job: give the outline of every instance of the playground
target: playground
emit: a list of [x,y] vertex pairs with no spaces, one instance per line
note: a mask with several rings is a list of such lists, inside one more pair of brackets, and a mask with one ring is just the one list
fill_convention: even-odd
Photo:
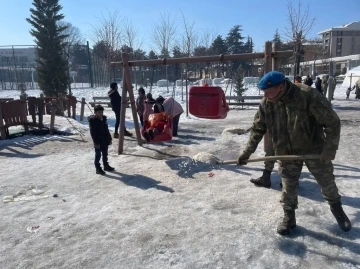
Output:
[[[0,175],[0,213],[2,217],[0,224],[0,234],[2,241],[0,249],[0,268],[7,268],[204,268],[359,268],[360,244],[360,199],[358,136],[360,103],[352,98],[345,100],[345,89],[339,86],[335,91],[332,103],[342,122],[341,145],[334,162],[336,181],[341,193],[343,205],[353,224],[353,229],[348,233],[341,232],[309,171],[304,166],[299,189],[299,208],[297,212],[298,227],[287,237],[281,237],[276,232],[276,226],[283,213],[279,201],[281,190],[277,169],[273,172],[272,189],[258,188],[249,182],[250,178],[260,176],[263,168],[263,163],[254,163],[239,167],[235,165],[212,165],[194,162],[190,159],[200,152],[210,153],[222,160],[234,160],[245,146],[257,107],[249,104],[239,106],[210,120],[185,113],[181,116],[178,136],[158,143],[142,143],[137,116],[132,107],[122,106],[122,121],[128,130],[138,135],[133,137],[121,137],[109,147],[109,162],[116,170],[103,176],[96,175],[93,163],[94,153],[92,141],[88,129],[87,116],[92,114],[91,101],[96,97],[106,97],[107,88],[73,90],[77,102],[70,114],[53,98],[50,102],[57,109],[42,119],[45,127],[53,122],[54,130],[65,131],[66,135],[57,134],[40,136],[26,135],[0,141]],[[187,105],[181,98],[181,88],[177,86],[171,94],[163,87],[155,87],[152,95],[173,96],[186,110]],[[131,80],[125,69],[125,96],[128,89],[130,105],[134,100]],[[112,133],[114,130],[114,114],[109,106],[104,108]],[[25,115],[25,100],[20,100],[23,110],[23,125],[31,121],[31,115]],[[0,91],[0,98],[16,98],[14,91]],[[259,96],[257,88],[250,88],[245,92],[244,101],[246,96]],[[26,95],[41,98],[39,90],[28,90]],[[259,146],[253,157],[264,156],[263,147]],[[266,67],[271,70],[271,62],[267,61]],[[123,97],[124,104],[129,102]]]
[[[333,104],[342,121],[341,146],[335,161],[335,173],[345,209],[353,224],[353,230],[346,234],[341,232],[310,173],[304,168],[299,189],[298,227],[290,237],[282,237],[276,234],[276,225],[281,216],[279,176],[273,172],[273,185],[271,189],[256,188],[248,179],[261,175],[263,163],[256,163],[241,167],[230,165],[225,166],[193,165],[185,160],[200,152],[212,153],[221,159],[234,159],[245,145],[256,107],[248,107],[238,110],[230,110],[226,119],[209,120],[183,115],[180,120],[179,136],[163,143],[138,145],[136,139],[125,137],[123,154],[118,155],[118,142],[110,147],[110,162],[116,169],[115,173],[109,173],[104,177],[95,176],[93,165],[93,148],[86,121],[79,122],[80,103],[76,109],[77,120],[56,117],[57,128],[73,134],[69,135],[25,136],[0,142],[0,159],[1,163],[0,190],[1,200],[22,191],[27,193],[16,197],[14,201],[0,204],[2,219],[0,226],[1,235],[0,262],[1,268],[46,268],[53,267],[76,268],[94,267],[121,268],[245,268],[359,268],[360,244],[359,212],[360,196],[358,137],[360,104],[355,100],[345,100],[345,89],[336,88]],[[105,95],[108,89],[88,89],[73,93],[88,100],[93,96]],[[126,108],[126,127],[133,132],[132,110]],[[114,115],[110,108],[105,108],[105,113],[109,118],[110,130],[114,125]],[[232,127],[245,130],[240,134],[223,131]],[[166,88],[154,89],[154,94],[165,94]],[[260,146],[254,157],[265,155]],[[27,92],[30,97],[41,93],[36,90]],[[10,92],[1,92],[1,98],[10,97]],[[176,98],[180,103],[180,87],[176,92]],[[86,105],[85,117],[92,113]],[[248,94],[253,95],[257,89],[249,90]]]

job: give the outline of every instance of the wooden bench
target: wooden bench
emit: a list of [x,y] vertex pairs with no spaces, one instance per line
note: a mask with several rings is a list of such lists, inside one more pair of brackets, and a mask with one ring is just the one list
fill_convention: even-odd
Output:
[[[93,97],[93,102],[89,102],[89,103],[93,108],[96,105],[108,105],[106,106],[111,107],[110,98],[105,96],[106,97]],[[129,98],[127,98],[127,103],[126,107],[128,108],[130,107],[129,104]]]
[[[226,98],[228,101],[228,105],[231,106],[242,106],[242,108],[245,106],[259,106],[260,102],[246,101],[247,100],[259,100],[263,99],[263,96],[226,96]],[[231,100],[235,100],[237,102],[231,102]]]
[[5,102],[14,100],[14,98],[0,98],[0,102]]

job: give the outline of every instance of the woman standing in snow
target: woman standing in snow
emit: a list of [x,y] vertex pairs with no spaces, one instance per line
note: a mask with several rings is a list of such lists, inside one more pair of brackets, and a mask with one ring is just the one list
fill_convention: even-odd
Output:
[[181,115],[184,111],[182,107],[174,98],[170,97],[165,99],[161,96],[159,96],[156,101],[163,105],[164,107],[165,113],[166,111],[169,116],[172,116],[173,120],[173,136],[177,136],[178,134],[178,126],[180,118]]

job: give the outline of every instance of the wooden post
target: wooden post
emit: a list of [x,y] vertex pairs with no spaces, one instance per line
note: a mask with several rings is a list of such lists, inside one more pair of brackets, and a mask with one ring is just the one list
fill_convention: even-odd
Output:
[[51,112],[50,129],[50,135],[53,135],[54,133],[55,117],[56,112],[57,108],[56,102],[57,103],[55,99],[54,98],[51,102]]
[[127,92],[129,92],[129,98],[130,100],[134,123],[138,145],[142,145],[142,142],[140,130],[138,116],[136,111],[135,100],[131,81],[130,70],[128,63],[129,57],[127,53],[122,53],[122,57],[124,66],[123,71],[123,79],[122,98],[122,102],[120,114],[120,123],[118,153],[119,154],[123,153],[124,136],[125,122],[125,118],[127,102]]
[[[129,96],[131,107],[133,118],[136,135],[137,139],[138,145],[142,146],[142,141],[139,123],[138,115],[136,109],[135,97],[134,96],[133,87],[131,81],[130,68],[124,68],[126,80],[127,90],[129,94]],[[122,58],[125,59],[127,64],[129,60],[129,58],[128,54],[122,55]],[[127,102],[126,97],[124,101]],[[126,103],[125,106],[127,105]]]
[[4,121],[2,110],[2,106],[0,101],[0,130],[1,140],[5,140],[6,138],[6,129],[4,123],[3,119]]
[[84,114],[85,104],[86,102],[84,96],[81,101],[81,105],[80,118],[80,122],[82,122],[84,118]]
[[[265,42],[264,61],[264,75],[272,70],[272,68],[276,67],[276,64],[272,56],[273,45],[272,42],[267,41],[269,42]],[[264,136],[264,150],[266,153],[269,147],[269,135],[268,130]],[[274,47],[276,46],[274,43]]]
[[272,70],[272,42],[268,41],[266,42],[265,43],[264,60],[264,75]]
[[27,119],[27,115],[28,115],[26,99],[24,95],[22,95],[20,96],[21,106],[22,104],[21,108],[21,112],[24,123],[24,127],[25,133],[28,133],[29,131]]
[[72,97],[71,104],[72,102],[72,117],[75,121],[76,119],[76,109],[77,101],[76,99]]
[[63,117],[64,113],[64,107],[63,98],[61,93],[59,93],[58,96],[58,101],[60,113],[60,115],[62,115]]
[[272,55],[273,53],[272,62],[272,68],[273,72],[275,70],[279,70],[279,63],[278,58],[279,57],[275,56],[275,52],[278,51],[279,47],[279,43],[275,42],[273,43],[272,44]]
[[46,107],[45,109],[46,104],[45,103],[44,96],[45,95],[41,94],[40,93],[41,105],[38,105],[38,112],[39,124],[39,128],[42,129],[43,127],[43,114],[44,116],[45,112]]
[[[119,134],[118,153],[119,154],[123,153],[124,135],[125,125],[126,105],[126,97],[127,93],[126,88],[126,82],[125,69],[130,67],[126,66],[124,66],[123,72],[123,76],[122,95],[122,101],[120,113],[120,119]],[[117,130],[114,131],[117,132]]]

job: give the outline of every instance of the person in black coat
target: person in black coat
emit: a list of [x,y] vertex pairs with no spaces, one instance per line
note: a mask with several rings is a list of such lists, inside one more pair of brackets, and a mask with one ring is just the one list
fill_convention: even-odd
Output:
[[304,84],[309,85],[307,86],[312,86],[313,82],[312,78],[308,75],[305,80]]
[[[104,108],[100,105],[96,105],[94,109],[95,114],[89,117],[88,120],[90,128],[90,133],[94,144],[95,152],[95,158],[94,162],[96,170],[96,174],[105,175],[104,169],[106,171],[113,171],[114,169],[109,165],[108,160],[108,146],[112,144],[112,140],[111,135],[109,131],[107,121],[107,117],[103,115]],[[104,170],[102,170],[100,163],[101,155],[103,163]]]
[[315,86],[318,91],[322,94],[323,94],[322,89],[322,79],[321,81],[320,77],[317,77],[316,81],[315,82]]
[[[118,138],[119,136],[118,131],[120,123],[121,99],[122,101],[122,99],[118,91],[118,86],[116,82],[114,82],[110,84],[110,90],[108,93],[108,97],[109,95],[111,105],[116,117],[115,128],[114,138]],[[124,132],[125,137],[126,136],[132,136],[132,134],[126,130],[126,126]]]

